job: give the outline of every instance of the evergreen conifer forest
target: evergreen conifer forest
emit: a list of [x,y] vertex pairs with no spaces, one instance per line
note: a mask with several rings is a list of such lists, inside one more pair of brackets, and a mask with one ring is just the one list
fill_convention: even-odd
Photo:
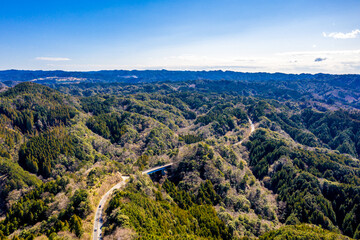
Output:
[[[0,72],[0,77],[11,74],[14,81],[0,80],[0,240],[48,240],[93,239],[98,233],[94,228],[97,208],[102,210],[101,239],[261,239],[360,239],[360,77],[356,75],[314,75],[238,74],[230,72],[184,72],[140,71],[141,78],[136,82],[111,80],[111,72],[104,72],[102,81],[64,82],[53,78],[49,81],[26,81],[27,72]],[[112,187],[123,181],[124,176],[128,177],[124,185],[111,193],[103,206],[99,205],[102,198]],[[165,165],[167,169],[149,174],[141,173],[146,170]],[[208,80],[198,78],[198,74],[204,74]],[[101,72],[83,73],[92,76]],[[79,74],[62,72],[63,75]],[[147,81],[149,74],[154,77]]]

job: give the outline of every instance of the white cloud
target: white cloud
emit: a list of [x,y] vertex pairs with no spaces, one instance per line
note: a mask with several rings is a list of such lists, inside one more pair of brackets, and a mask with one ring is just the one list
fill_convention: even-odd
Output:
[[[288,52],[279,53],[275,54],[272,58],[277,64],[276,69],[282,69],[279,71],[290,72],[295,72],[299,73],[303,72],[318,73],[316,72],[331,73],[344,73],[348,74],[352,73],[359,74],[360,56],[360,49],[355,50],[346,50],[314,51]],[[290,64],[285,64],[286,59]],[[294,61],[298,61],[295,64]]]
[[356,29],[348,33],[337,32],[333,32],[328,34],[324,32],[323,31],[323,36],[328,38],[341,39],[353,39],[357,37],[360,33],[360,29]]
[[71,71],[75,70],[79,71],[100,70],[125,69],[130,70],[136,69],[141,70],[153,70],[157,69],[180,70],[228,70],[248,72],[274,72],[297,73],[317,73],[321,72],[326,73],[359,73],[360,69],[360,49],[346,50],[335,50],[319,51],[313,48],[313,51],[301,51],[258,54],[260,55],[238,53],[225,55],[213,54],[211,52],[203,53],[166,54],[159,56],[143,57],[142,61],[126,62],[110,62],[100,63],[94,62],[89,64],[83,63],[72,63],[72,61],[64,62],[45,62],[49,70],[63,69]]
[[54,57],[36,57],[35,60],[46,61],[68,61],[72,60],[70,58]]
[[294,56],[299,55],[306,56],[323,55],[321,54],[330,55],[359,55],[360,53],[360,49],[356,49],[358,50],[342,50],[336,51],[338,50],[328,51],[308,51],[290,52],[286,52],[278,53],[275,55],[285,56],[290,55]]

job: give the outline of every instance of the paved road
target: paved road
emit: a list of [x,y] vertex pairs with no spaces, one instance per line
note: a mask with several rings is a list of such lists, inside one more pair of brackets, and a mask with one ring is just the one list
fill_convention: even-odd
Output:
[[[104,194],[100,201],[95,213],[93,231],[93,240],[101,240],[103,236],[102,234],[103,218],[104,206],[108,199],[111,195],[115,189],[118,189],[122,187],[126,184],[126,180],[130,177],[126,176],[122,176],[122,181],[117,184],[110,189],[109,191]],[[160,166],[156,167],[143,171],[142,174],[147,174],[151,172],[155,171],[159,169],[165,168],[172,165],[174,163],[170,163]]]
[[125,185],[126,181],[129,177],[125,176],[122,176],[122,181],[117,184],[110,189],[109,191],[104,194],[99,203],[96,210],[94,219],[93,236],[93,240],[97,240],[102,239],[102,234],[101,230],[103,223],[103,212],[105,204],[112,193],[115,189],[118,189]]
[[242,144],[246,139],[247,141],[247,138],[249,138],[251,134],[255,131],[255,127],[251,119],[249,117],[248,120],[250,124],[250,132],[240,141],[234,144],[234,145],[238,145]]
[[250,136],[252,133],[253,132],[255,131],[255,127],[251,119],[249,117],[248,119],[251,126]]

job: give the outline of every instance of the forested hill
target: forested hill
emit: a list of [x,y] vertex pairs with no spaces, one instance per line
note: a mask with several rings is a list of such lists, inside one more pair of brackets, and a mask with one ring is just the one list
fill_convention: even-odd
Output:
[[[360,93],[355,75],[341,76],[348,79],[344,82],[332,75],[297,75],[305,78],[291,81],[269,80],[274,74],[264,74],[268,81],[194,80],[177,82],[176,72],[158,71],[145,71],[141,74],[174,74],[174,82],[136,83],[71,83],[54,81],[46,86],[31,82],[20,83],[13,87],[2,88],[0,99],[0,239],[29,240],[92,239],[94,213],[103,194],[122,179],[120,175],[131,175],[125,188],[115,192],[104,206],[104,224],[102,230],[104,239],[311,239],[360,239],[360,118],[359,105]],[[0,74],[12,74],[14,82],[47,77],[45,72],[14,72],[8,71]],[[143,175],[140,171],[169,163],[174,163],[166,174]],[[115,70],[88,74],[114,74]],[[251,132],[250,120],[254,123],[255,131]],[[207,72],[185,72],[194,75]],[[71,75],[77,79],[85,76]]]

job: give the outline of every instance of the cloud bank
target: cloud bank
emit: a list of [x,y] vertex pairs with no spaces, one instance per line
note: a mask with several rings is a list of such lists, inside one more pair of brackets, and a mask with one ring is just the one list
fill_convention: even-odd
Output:
[[35,60],[44,61],[68,61],[72,60],[70,58],[54,57],[36,57]]
[[356,29],[348,33],[337,32],[333,32],[328,34],[324,32],[323,31],[323,36],[328,38],[341,39],[353,39],[357,37],[360,33],[360,29]]

